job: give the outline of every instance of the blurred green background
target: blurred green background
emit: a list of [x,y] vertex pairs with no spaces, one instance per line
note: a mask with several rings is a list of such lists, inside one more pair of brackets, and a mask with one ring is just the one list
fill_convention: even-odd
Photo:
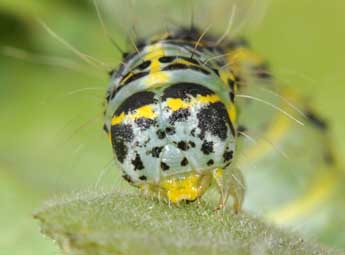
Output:
[[[73,191],[93,189],[97,186],[107,190],[113,186],[126,185],[119,181],[119,174],[114,170],[111,147],[102,130],[102,102],[108,82],[106,73],[85,65],[69,51],[48,34],[37,22],[37,18],[41,19],[66,40],[80,50],[115,66],[119,60],[119,54],[103,34],[94,8],[91,2],[86,0],[0,0],[0,193],[0,254],[58,254],[57,249],[52,242],[40,235],[38,225],[32,218],[33,211],[40,207],[45,200]],[[331,122],[340,155],[345,155],[345,121],[343,96],[345,92],[345,49],[345,2],[340,0],[319,1],[305,0],[273,0],[262,23],[247,35],[255,49],[267,57],[273,68],[276,75],[283,81],[313,100],[315,107]],[[50,66],[51,62],[71,68]],[[6,46],[16,47],[27,51],[16,51]],[[60,58],[47,58],[41,56],[57,56]],[[31,52],[37,55],[29,56],[26,52]]]

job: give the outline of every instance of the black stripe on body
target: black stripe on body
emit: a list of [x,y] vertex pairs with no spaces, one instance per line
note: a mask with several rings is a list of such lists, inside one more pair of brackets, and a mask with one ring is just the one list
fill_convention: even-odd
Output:
[[172,85],[165,89],[163,93],[162,100],[164,101],[168,98],[172,98],[189,99],[192,95],[192,97],[196,97],[198,95],[204,96],[216,94],[213,91],[204,86],[194,83],[178,83]]
[[154,99],[155,93],[146,91],[142,91],[134,94],[130,96],[119,106],[114,115],[117,116],[121,114],[123,112],[128,113],[138,108],[146,105],[153,104],[156,100]]
[[189,65],[182,64],[180,63],[175,63],[177,64],[172,64],[167,66],[162,69],[162,71],[168,71],[185,70],[191,70],[196,71],[202,73],[206,75],[210,75],[210,72],[207,70],[199,66]]

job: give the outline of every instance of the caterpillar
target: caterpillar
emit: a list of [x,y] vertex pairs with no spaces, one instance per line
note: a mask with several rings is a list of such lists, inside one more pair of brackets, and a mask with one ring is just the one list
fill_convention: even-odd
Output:
[[[272,73],[267,61],[252,49],[247,41],[231,32],[230,27],[242,23],[233,21],[234,9],[244,4],[217,1],[212,6],[202,1],[194,3],[201,9],[207,10],[210,18],[220,12],[220,5],[231,14],[228,26],[220,14],[215,20],[221,19],[226,33],[212,31],[203,17],[196,25],[195,20],[188,25],[188,20],[180,16],[173,28],[159,27],[162,33],[146,32],[133,43],[132,51],[123,53],[122,64],[111,73],[111,81],[106,97],[105,123],[104,128],[109,137],[124,179],[144,192],[162,197],[173,203],[196,201],[215,183],[220,197],[217,209],[225,207],[228,197],[232,197],[234,210],[238,212],[242,206],[248,210],[262,213],[268,220],[284,225],[297,225],[303,223],[308,232],[320,231],[320,226],[305,223],[326,214],[322,209],[334,195],[344,179],[343,171],[333,150],[327,122],[300,96],[291,88],[281,85]],[[146,18],[139,21],[139,33],[151,24],[164,24],[164,18],[159,22],[152,22],[154,16],[150,11],[162,10],[152,3],[131,1],[130,11],[125,12],[142,19],[141,7],[145,6],[149,13]],[[118,13],[114,16],[126,26],[132,23],[121,14],[120,7]],[[180,9],[181,13],[189,6],[185,3],[177,3],[185,7]],[[162,5],[170,9],[169,1],[165,1]],[[115,1],[114,6],[120,6],[119,2]]]

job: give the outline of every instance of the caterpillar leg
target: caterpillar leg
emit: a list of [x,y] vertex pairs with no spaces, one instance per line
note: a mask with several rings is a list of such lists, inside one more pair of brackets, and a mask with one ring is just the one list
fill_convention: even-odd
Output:
[[233,200],[233,208],[236,214],[240,211],[243,203],[245,192],[245,184],[243,176],[239,169],[231,167],[224,169],[224,170],[220,168],[213,170],[213,177],[215,181],[218,188],[220,194],[220,198],[218,206],[215,210],[219,210],[225,208],[229,196],[232,196]]

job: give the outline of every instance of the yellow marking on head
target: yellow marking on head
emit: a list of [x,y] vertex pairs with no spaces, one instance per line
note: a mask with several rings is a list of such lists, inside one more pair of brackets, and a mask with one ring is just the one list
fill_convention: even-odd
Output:
[[188,102],[185,101],[179,98],[171,98],[167,99],[166,104],[172,111],[176,111],[180,109],[185,109],[189,108],[198,103],[205,104],[214,103],[220,101],[220,100],[219,96],[218,96],[214,94],[210,95],[206,95],[206,96],[199,95],[195,98],[190,98],[192,99]]
[[177,203],[183,200],[190,200],[192,201],[200,197],[205,191],[208,186],[206,185],[204,186],[200,184],[202,178],[201,174],[193,173],[189,175],[179,178],[174,178],[165,180],[160,183],[161,188],[166,191],[166,195],[169,200],[173,203]]
[[273,211],[267,215],[267,218],[273,221],[278,224],[288,224],[296,220],[300,217],[306,216],[315,210],[325,202],[329,198],[333,191],[336,186],[337,176],[333,173],[329,173],[317,178],[311,186],[308,192],[307,192],[301,197],[291,202],[284,206]]
[[142,118],[153,119],[157,117],[157,115],[154,111],[152,105],[146,105],[136,109],[133,113],[125,114],[123,111],[120,115],[112,117],[112,125],[116,125],[121,123],[127,118],[128,118],[133,121],[137,119]]

